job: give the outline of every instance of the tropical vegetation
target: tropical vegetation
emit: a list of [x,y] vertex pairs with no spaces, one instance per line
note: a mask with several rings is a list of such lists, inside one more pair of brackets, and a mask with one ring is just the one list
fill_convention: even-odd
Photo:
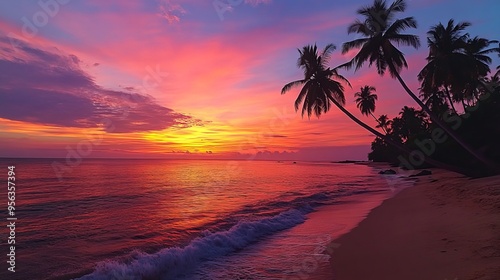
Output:
[[[420,47],[420,37],[407,32],[417,28],[417,20],[412,17],[395,18],[398,14],[406,11],[408,3],[404,0],[396,0],[390,5],[384,0],[374,0],[373,4],[356,10],[360,17],[349,26],[347,32],[359,35],[357,39],[344,43],[341,50],[343,54],[355,49],[356,53],[352,60],[331,69],[328,63],[335,46],[330,43],[320,53],[315,45],[308,45],[299,50],[298,67],[304,71],[303,79],[286,84],[281,91],[282,95],[297,86],[302,86],[294,105],[297,111],[302,103],[302,116],[306,113],[310,117],[313,113],[318,117],[329,110],[333,104],[355,122],[376,136],[372,144],[372,152],[368,155],[370,160],[391,162],[409,168],[422,168],[430,165],[442,167],[475,176],[487,175],[500,173],[500,147],[496,144],[500,138],[500,89],[499,85],[500,67],[490,68],[493,53],[500,56],[500,45],[497,41],[470,35],[466,30],[471,24],[467,22],[457,22],[451,19],[445,24],[439,23],[431,27],[427,34],[428,55],[426,64],[416,77],[420,85],[418,95],[410,89],[399,73],[409,66],[399,46],[406,46],[416,49]],[[388,74],[399,81],[403,89],[420,107],[404,106],[398,115],[391,119],[385,113],[376,118],[374,114],[379,97],[374,86],[364,85],[354,95],[356,104],[362,115],[373,117],[378,125],[372,128],[345,109],[345,85],[351,86],[346,78],[339,74],[339,70],[359,70],[365,64],[375,67],[378,75]]]

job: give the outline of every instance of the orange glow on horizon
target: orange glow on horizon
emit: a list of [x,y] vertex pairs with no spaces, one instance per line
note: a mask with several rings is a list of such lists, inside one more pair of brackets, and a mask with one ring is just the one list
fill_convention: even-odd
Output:
[[[313,156],[322,155],[325,149],[351,147],[365,155],[374,137],[334,107],[320,118],[303,116],[294,110],[294,103],[301,88],[296,88],[283,95],[279,94],[284,84],[303,78],[303,71],[297,68],[298,48],[315,42],[320,50],[330,42],[337,46],[328,66],[333,68],[346,62],[354,56],[356,49],[342,55],[342,43],[355,39],[355,34],[347,34],[347,26],[357,18],[358,1],[343,5],[332,3],[287,5],[278,1],[268,1],[258,6],[243,4],[227,15],[227,20],[221,21],[210,2],[178,1],[188,12],[179,16],[179,21],[170,22],[159,16],[157,2],[75,1],[63,8],[32,36],[23,35],[22,15],[32,15],[37,6],[24,3],[8,6],[0,20],[0,50],[0,58],[9,66],[15,64],[19,73],[26,73],[25,77],[12,77],[3,73],[6,82],[0,86],[0,96],[13,105],[0,116],[0,156],[20,154],[24,156],[64,156],[68,148],[74,148],[85,141],[92,141],[92,157],[113,157],[168,156],[180,154],[194,154],[216,158],[243,154],[307,152],[313,150]],[[374,68],[366,65],[358,71],[339,69],[339,73],[350,81],[352,88],[345,84],[346,109],[373,128],[378,124],[373,118],[361,115],[354,101],[354,93],[365,85],[375,86],[378,99],[374,116],[386,114],[391,118],[397,115],[403,105],[417,106],[394,78],[379,76]],[[410,67],[400,74],[414,92],[418,92],[419,85],[417,75],[425,63],[428,50],[423,46],[418,50],[401,46]],[[439,3],[415,3],[411,7],[419,16],[419,29],[413,30],[425,44],[426,28],[439,21],[435,18]],[[484,22],[472,25],[486,38],[494,39],[490,26],[498,26]],[[98,121],[109,116],[122,130],[107,131]],[[17,49],[5,38],[12,35],[26,44]],[[129,115],[119,119],[117,111],[133,108]],[[257,10],[262,8],[264,20],[255,17]],[[268,13],[284,8],[288,13]],[[50,81],[50,74],[64,73]],[[499,65],[495,54],[492,67]],[[470,8],[480,11],[479,5]]]

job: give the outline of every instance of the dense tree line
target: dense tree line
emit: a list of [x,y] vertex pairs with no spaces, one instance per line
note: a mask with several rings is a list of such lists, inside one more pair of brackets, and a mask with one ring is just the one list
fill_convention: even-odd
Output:
[[[500,173],[500,147],[496,144],[500,138],[500,65],[495,69],[489,68],[492,61],[490,55],[500,55],[500,45],[497,41],[470,35],[467,30],[471,23],[465,22],[456,23],[452,18],[445,24],[440,23],[431,27],[427,34],[428,57],[427,63],[417,76],[420,86],[417,94],[410,89],[399,73],[409,67],[404,55],[398,47],[405,46],[417,49],[421,45],[419,37],[405,32],[417,28],[417,21],[412,17],[395,18],[398,14],[406,11],[407,5],[406,0],[396,0],[391,5],[381,0],[375,0],[372,5],[360,8],[356,13],[361,17],[348,27],[348,33],[358,34],[359,38],[342,44],[342,53],[357,50],[353,59],[332,69],[328,65],[331,54],[336,48],[332,43],[320,51],[315,45],[304,46],[299,52],[298,67],[304,71],[303,79],[286,84],[281,91],[282,95],[296,86],[302,86],[294,105],[297,111],[301,107],[302,114],[319,116],[329,111],[332,104],[342,111],[355,122],[375,135],[369,160],[395,163],[408,168],[420,168],[432,165],[474,176],[480,176]],[[365,64],[376,69],[379,75],[388,74],[399,81],[405,93],[411,97],[419,108],[404,106],[398,115],[391,118],[386,115],[374,116],[378,98],[375,87],[365,84],[355,95],[357,106],[363,115],[375,118],[377,124],[375,128],[369,126],[345,109],[345,85],[352,86],[338,71],[342,69],[360,69]]]

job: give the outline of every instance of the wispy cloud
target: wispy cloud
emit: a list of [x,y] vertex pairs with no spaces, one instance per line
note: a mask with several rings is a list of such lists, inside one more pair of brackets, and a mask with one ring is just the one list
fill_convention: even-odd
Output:
[[4,51],[0,58],[0,102],[3,108],[0,112],[0,118],[34,123],[69,127],[92,128],[101,127],[108,132],[121,133],[161,130],[172,127],[186,127],[202,125],[202,121],[160,105],[152,97],[134,93],[130,87],[127,91],[110,90],[97,85],[92,77],[80,67],[81,61],[77,56],[65,53],[57,48],[44,49],[22,41],[16,41],[16,50],[10,43],[10,38],[0,35],[0,48]]
[[178,3],[175,2],[177,1],[167,0],[160,0],[159,3],[159,15],[170,23],[172,23],[179,22],[182,15],[186,14],[186,10]]

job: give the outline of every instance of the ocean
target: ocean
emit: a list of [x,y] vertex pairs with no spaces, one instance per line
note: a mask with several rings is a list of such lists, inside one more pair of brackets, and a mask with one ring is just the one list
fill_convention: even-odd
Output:
[[[0,279],[79,279],[84,280],[113,279],[331,279],[329,254],[324,253],[342,245],[330,241],[352,229],[369,211],[398,190],[412,183],[398,177],[378,175],[380,168],[361,164],[347,164],[311,162],[188,160],[87,159],[66,169],[62,176],[53,169],[54,161],[64,165],[64,159],[0,159],[6,183],[8,166],[15,165],[16,188],[15,207],[16,227],[15,272],[8,271],[4,260]],[[7,260],[8,249],[7,242],[8,229],[3,225],[1,254]],[[7,203],[1,202],[5,207],[3,220],[6,224]],[[8,189],[4,187],[1,194],[5,201]]]

